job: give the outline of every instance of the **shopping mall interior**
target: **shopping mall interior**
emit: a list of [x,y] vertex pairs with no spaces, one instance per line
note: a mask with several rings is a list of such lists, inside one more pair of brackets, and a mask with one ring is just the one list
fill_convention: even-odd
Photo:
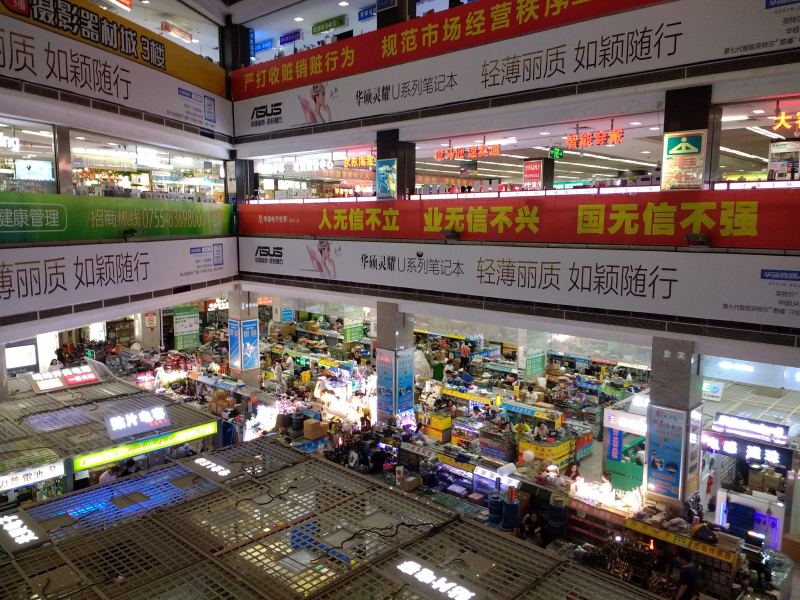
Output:
[[0,3],[0,517],[0,599],[502,600],[787,600],[800,597],[800,212],[800,1],[707,0],[701,8],[689,0],[400,0],[370,4],[333,0],[35,0]]

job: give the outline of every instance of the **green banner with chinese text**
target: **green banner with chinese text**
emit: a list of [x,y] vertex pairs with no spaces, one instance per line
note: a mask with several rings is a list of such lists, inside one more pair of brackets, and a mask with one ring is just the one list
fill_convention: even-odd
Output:
[[132,198],[116,198],[5,192],[0,194],[0,240],[4,243],[21,243],[112,240],[132,238],[192,237],[229,235],[233,233],[233,209],[232,205]]

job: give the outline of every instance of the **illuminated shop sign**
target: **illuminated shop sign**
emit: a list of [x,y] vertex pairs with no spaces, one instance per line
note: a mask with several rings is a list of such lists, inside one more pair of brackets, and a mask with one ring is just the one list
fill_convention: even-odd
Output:
[[395,567],[399,572],[405,575],[415,583],[430,593],[431,591],[439,593],[439,597],[454,600],[469,600],[476,597],[476,593],[462,586],[455,583],[414,561],[409,560],[399,564]]
[[624,139],[624,129],[610,129],[612,130],[596,131],[592,132],[590,131],[577,134],[573,134],[567,135],[566,145],[567,149],[576,149],[597,146],[617,145],[622,143]]
[[241,465],[230,465],[216,458],[197,457],[192,460],[181,464],[190,470],[206,479],[216,482],[222,482],[241,474]]
[[57,477],[64,476],[64,461],[58,461],[42,466],[29,468],[21,471],[17,471],[0,476],[0,492],[4,492],[25,486],[31,485]]
[[9,553],[13,553],[23,549],[40,545],[47,541],[47,537],[32,520],[23,513],[19,512],[0,516],[0,543]]
[[77,456],[73,458],[73,467],[75,471],[85,470],[115,462],[143,454],[181,444],[217,433],[217,420],[203,424],[191,427],[175,432],[167,433],[110,448],[96,452]]
[[749,463],[751,462],[770,465],[778,467],[791,468],[793,460],[793,450],[785,448],[774,447],[740,439],[736,439],[713,432],[702,431],[702,443],[704,450],[722,454],[743,460]]
[[344,168],[368,168],[375,167],[376,161],[375,157],[371,155],[357,155],[344,158]]
[[634,414],[625,411],[607,408],[604,412],[604,425],[609,428],[616,429],[621,431],[644,436],[647,432],[647,416]]
[[176,38],[188,43],[192,43],[192,34],[189,32],[174,24],[167,21],[161,21],[161,30]]
[[501,145],[478,145],[473,146],[454,148],[446,148],[436,150],[434,157],[436,161],[452,160],[475,159],[484,157],[497,156],[501,154]]
[[227,299],[219,298],[213,301],[209,301],[206,308],[207,312],[211,312],[225,310],[229,310],[229,302]]
[[712,430],[744,438],[758,440],[779,445],[785,445],[788,440],[788,427],[772,423],[749,419],[728,414],[722,413],[718,413],[715,418],[712,426]]
[[297,31],[290,32],[280,36],[279,39],[279,44],[283,45],[291,43],[301,39],[301,33],[298,29]]
[[100,378],[89,365],[83,365],[78,367],[68,368],[38,373],[35,373],[29,376],[32,387],[36,393],[42,393],[99,382]]
[[722,384],[718,382],[709,380],[704,380],[702,386],[702,400],[716,401],[717,402],[721,401],[722,395]]
[[154,406],[156,407],[147,408],[136,411],[132,411],[122,414],[105,417],[105,422],[108,434],[110,438],[115,440],[150,431],[170,426],[170,420],[166,410],[163,406]]
[[17,137],[9,137],[1,133],[0,134],[0,148],[5,148],[13,152],[20,152],[20,139]]

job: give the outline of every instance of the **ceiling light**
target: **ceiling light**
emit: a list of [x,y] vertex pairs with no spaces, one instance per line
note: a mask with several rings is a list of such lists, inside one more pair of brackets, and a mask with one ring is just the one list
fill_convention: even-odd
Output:
[[562,136],[561,139],[563,140],[567,140],[567,137],[566,136]]
[[30,135],[45,137],[51,138],[52,136],[52,132],[42,131],[22,130],[22,134],[23,133]]
[[778,139],[782,140],[786,139],[783,135],[757,126],[752,126],[745,129],[757,134],[767,137],[771,139]]
[[551,133],[546,131],[541,131],[543,132],[539,132],[539,135],[546,136],[551,135]]
[[646,151],[641,151],[641,154],[651,154],[651,151],[650,151],[644,150]]
[[744,152],[734,149],[720,146],[720,151],[726,153],[744,157],[768,163],[769,161],[765,158]]
[[338,3],[339,6],[344,7],[349,6],[349,2],[343,0]]
[[446,143],[440,143],[440,146],[444,147],[448,147],[450,145]]
[[85,137],[81,136],[76,136],[77,141],[78,140],[85,141],[86,139]]
[[606,147],[613,147],[611,148],[615,147],[615,144],[609,144],[611,143],[607,144],[606,143]]
[[192,38],[191,42],[196,44],[199,43],[199,39],[195,38]]
[[150,0],[141,0],[141,4],[142,4],[146,5],[150,3]]
[[[593,158],[603,160],[646,166],[654,167],[658,165],[652,163],[639,161],[635,160],[620,158],[598,155],[590,153],[582,153],[582,157]],[[603,168],[596,165],[592,168]]]
[[633,126],[638,126],[642,125],[642,122],[636,121],[632,122],[630,122],[630,125]]
[[725,165],[719,165],[721,169],[722,168],[727,168],[727,166]]
[[296,22],[300,22],[304,21],[304,18],[302,17],[295,17],[294,20]]
[[746,115],[731,115],[727,116],[723,116],[721,119],[721,122],[732,122],[748,120],[750,118]]
[[473,142],[479,144],[483,143],[483,140],[477,139],[479,140],[473,140]]
[[650,127],[649,130],[652,131],[659,131],[661,128],[658,126],[654,126],[656,127]]
[[759,115],[765,114],[766,111],[762,109],[755,109],[751,112],[754,114]]

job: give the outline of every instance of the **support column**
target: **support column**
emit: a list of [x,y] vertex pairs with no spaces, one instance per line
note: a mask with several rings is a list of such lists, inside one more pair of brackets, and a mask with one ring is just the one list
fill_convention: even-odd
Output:
[[251,29],[242,25],[233,23],[231,19],[231,15],[226,15],[226,21],[224,26],[220,28],[220,64],[225,70],[229,72],[233,70],[249,66],[251,63]]
[[229,204],[235,204],[244,203],[250,198],[257,189],[257,176],[254,170],[254,162],[250,160],[236,159],[235,150],[231,154],[231,159],[225,162],[226,180],[226,199]]
[[229,364],[232,376],[243,381],[248,385],[257,388],[260,384],[260,362],[259,339],[260,324],[258,318],[257,294],[244,291],[237,283],[229,295]]
[[405,199],[414,192],[415,184],[415,173],[416,147],[414,142],[400,142],[398,129],[377,131],[377,160],[397,159],[397,189],[398,199]]
[[378,418],[387,422],[399,413],[403,413],[413,408],[414,394],[414,315],[398,312],[398,304],[378,301],[377,306],[377,342]]
[[[711,104],[712,86],[708,85],[667,91],[665,99],[664,134],[664,145],[668,149],[668,140],[675,132],[691,132],[706,131],[704,148],[699,148],[700,153],[678,153],[678,155],[690,161],[702,155],[703,161],[701,183],[705,185],[717,180],[719,176],[719,149],[721,141],[721,124],[722,108]],[[666,164],[662,164],[662,182],[664,182],[665,170],[670,167]]]
[[648,412],[648,423],[645,474],[648,495],[653,495],[679,506],[699,490],[701,457],[702,382],[699,376],[699,361],[692,341],[655,337],[653,343],[650,401]]
[[55,176],[58,193],[72,195],[74,191],[72,176],[72,165],[70,141],[69,128],[62,126],[54,126],[54,146],[56,171]]
[[379,29],[407,21],[416,17],[416,0],[377,0],[377,28]]
[[7,374],[5,352],[6,344],[0,344],[0,401],[8,400]]

